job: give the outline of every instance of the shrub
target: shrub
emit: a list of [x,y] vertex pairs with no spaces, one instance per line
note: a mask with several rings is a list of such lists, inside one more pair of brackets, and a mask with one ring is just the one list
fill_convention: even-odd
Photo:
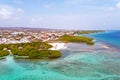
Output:
[[0,50],[0,57],[3,57],[9,55],[9,52],[7,51]]
[[89,45],[93,45],[94,43],[92,38],[90,38],[82,36],[73,36],[66,35],[62,36],[58,39],[61,41],[68,42],[72,42],[85,43]]

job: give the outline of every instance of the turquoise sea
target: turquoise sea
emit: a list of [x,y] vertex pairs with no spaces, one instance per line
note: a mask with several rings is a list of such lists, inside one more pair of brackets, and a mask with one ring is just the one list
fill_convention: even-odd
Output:
[[[96,40],[96,44],[94,46],[90,46],[83,44],[79,44],[71,43],[67,44],[67,49],[63,50],[61,50],[63,54],[63,57],[59,59],[51,60],[16,60],[11,56],[7,56],[6,59],[2,60],[0,60],[0,80],[120,80],[120,38],[120,31],[106,31],[108,32],[104,32],[95,34],[87,35],[91,37],[92,37]],[[106,45],[107,47],[107,48],[105,47]]]

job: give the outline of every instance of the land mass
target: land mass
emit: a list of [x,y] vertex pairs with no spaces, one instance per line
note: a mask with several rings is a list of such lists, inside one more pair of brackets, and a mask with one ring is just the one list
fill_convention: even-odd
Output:
[[94,30],[90,31],[72,31],[56,30],[58,31],[54,30],[45,30],[39,29],[36,33],[36,29],[35,29],[32,31],[31,31],[32,29],[21,28],[17,30],[17,28],[12,29],[6,28],[1,28],[2,32],[0,36],[1,36],[0,39],[0,57],[4,57],[8,55],[10,55],[10,51],[15,58],[20,58],[35,59],[39,59],[54,58],[58,58],[62,56],[62,53],[58,50],[50,50],[51,47],[52,49],[52,45],[49,44],[49,42],[56,42],[73,43],[84,43],[90,45],[94,45],[93,38],[91,38],[83,36],[75,36],[75,34],[87,34],[101,32],[100,30],[98,31]]
[[89,34],[93,33],[104,32],[106,30],[84,30],[80,31],[76,31],[75,33],[78,34]]
[[75,36],[67,35],[63,35],[65,36],[61,36],[58,40],[60,41],[67,42],[80,43],[85,43],[89,45],[94,45],[93,38],[91,38],[83,36]]
[[11,44],[1,44],[0,47],[0,57],[6,56],[9,55],[8,50],[10,50],[15,57],[18,58],[21,56],[23,56],[23,58],[34,59],[50,58],[57,58],[62,56],[60,55],[62,55],[60,51],[54,50],[55,51],[51,50],[47,50],[52,47],[52,46],[44,42],[42,42],[38,41],[40,42],[35,42],[25,43]]
[[[49,44],[44,42],[39,41],[37,42],[24,43],[10,44],[1,44],[0,47],[0,57],[6,56],[9,55],[8,50],[11,50],[12,54],[17,58],[20,58],[18,57],[23,56],[23,58],[33,59],[37,59],[50,58],[58,58],[62,56],[62,53],[60,51],[56,50],[49,50],[49,48],[53,47]],[[91,38],[83,37],[79,37],[75,36],[63,35],[65,36],[61,36],[59,39],[59,41],[66,42],[72,42],[85,43],[89,45],[93,45],[95,43],[91,40],[94,40]]]

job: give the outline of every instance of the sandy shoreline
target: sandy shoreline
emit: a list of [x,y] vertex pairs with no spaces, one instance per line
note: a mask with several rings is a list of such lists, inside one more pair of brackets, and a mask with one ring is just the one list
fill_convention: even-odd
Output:
[[[82,45],[77,48],[81,49],[87,49],[85,50],[93,48],[95,48],[93,49],[98,48],[108,49],[111,48],[107,45],[102,43],[98,45],[96,45],[96,44],[92,46],[89,46],[85,44],[79,44],[77,45]],[[60,50],[67,49],[67,45],[68,47],[67,43],[66,43],[60,42],[56,42],[52,43],[48,43],[54,47],[50,48],[50,50]],[[75,44],[77,43],[68,43],[69,44]]]
[[57,42],[53,43],[48,43],[54,47],[50,48],[50,50],[59,50],[66,49],[67,48],[66,43]]
[[48,43],[53,46],[53,47],[48,50],[68,50],[72,51],[70,50],[77,51],[82,51],[80,52],[85,51],[92,51],[105,50],[114,51],[118,51],[120,50],[110,45],[103,42],[96,42],[94,45],[90,46],[86,44],[76,43],[71,43],[57,42],[51,42],[53,43]]

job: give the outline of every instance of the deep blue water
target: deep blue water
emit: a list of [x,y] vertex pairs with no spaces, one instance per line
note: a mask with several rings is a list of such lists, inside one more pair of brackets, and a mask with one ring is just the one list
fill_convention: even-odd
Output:
[[104,42],[116,47],[120,48],[120,31],[105,31],[107,32],[103,32],[87,35],[91,37],[92,37],[96,39]]

